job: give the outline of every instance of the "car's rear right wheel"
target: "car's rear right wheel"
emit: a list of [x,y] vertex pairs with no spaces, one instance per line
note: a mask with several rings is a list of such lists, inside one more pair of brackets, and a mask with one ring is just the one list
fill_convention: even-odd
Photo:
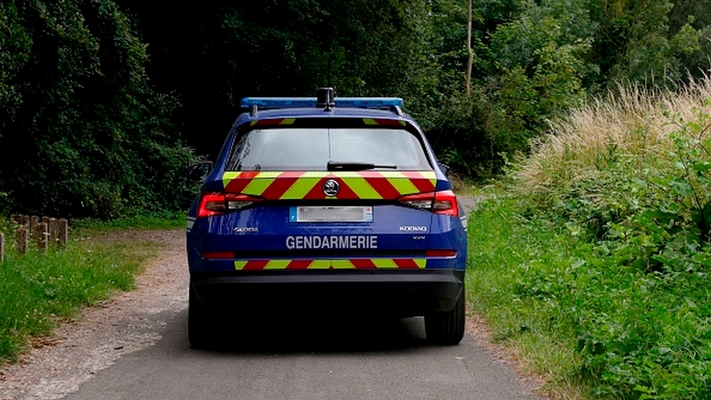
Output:
[[427,340],[434,344],[441,345],[456,345],[461,341],[464,335],[465,325],[465,301],[464,290],[463,290],[453,309],[449,311],[443,312],[432,313],[425,315],[425,328]]

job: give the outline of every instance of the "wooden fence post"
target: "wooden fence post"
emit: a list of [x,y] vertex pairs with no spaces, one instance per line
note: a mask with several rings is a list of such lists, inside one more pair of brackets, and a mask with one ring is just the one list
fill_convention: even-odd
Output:
[[30,240],[37,245],[38,251],[40,248],[40,244],[42,240],[42,236],[40,220],[38,216],[32,216],[30,226]]
[[17,231],[17,236],[16,245],[18,253],[23,254],[27,254],[29,245],[29,240],[28,229],[23,227],[19,227]]
[[43,222],[38,225],[38,231],[37,244],[38,250],[46,253],[48,250],[48,243],[49,239],[48,224]]
[[[66,249],[68,245],[68,220],[45,217],[31,216],[15,214],[11,218],[19,224],[16,233],[16,241],[15,246],[19,254],[27,254],[30,247],[30,241],[36,244],[38,251],[47,252],[51,244]],[[4,258],[4,235],[0,234],[0,263]]]
[[56,218],[50,218],[49,221],[49,241],[52,246],[57,246],[58,244],[58,236],[59,230],[58,228],[59,226]]
[[59,235],[58,233],[59,243],[60,247],[66,249],[68,244],[68,220],[63,218],[59,220]]
[[0,232],[0,263],[1,265],[4,261],[5,244],[5,240],[4,233]]

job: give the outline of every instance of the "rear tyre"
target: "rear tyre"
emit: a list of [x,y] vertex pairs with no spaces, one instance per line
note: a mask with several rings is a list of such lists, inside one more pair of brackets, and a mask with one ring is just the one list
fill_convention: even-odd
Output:
[[465,302],[464,289],[454,307],[451,311],[433,313],[425,315],[425,328],[427,340],[434,344],[441,345],[456,345],[461,341],[464,335],[465,325]]
[[207,306],[199,302],[195,291],[191,282],[189,292],[188,323],[188,338],[192,347],[197,349],[206,347],[208,342],[209,328],[210,321]]

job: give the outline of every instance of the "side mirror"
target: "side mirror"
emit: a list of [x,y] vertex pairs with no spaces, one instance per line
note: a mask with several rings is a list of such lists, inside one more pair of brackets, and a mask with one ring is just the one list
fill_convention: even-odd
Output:
[[190,182],[197,183],[203,183],[207,178],[213,169],[213,161],[202,161],[197,163],[192,164],[186,167],[187,176]]
[[447,165],[442,163],[438,163],[438,165],[441,170],[444,174],[446,176],[448,176],[450,171],[450,167]]

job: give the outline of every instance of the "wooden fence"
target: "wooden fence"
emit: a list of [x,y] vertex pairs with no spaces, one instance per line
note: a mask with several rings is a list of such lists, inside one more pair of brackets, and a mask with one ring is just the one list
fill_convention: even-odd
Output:
[[[12,215],[12,219],[17,225],[15,246],[18,253],[26,254],[33,246],[41,252],[45,252],[52,246],[60,248],[66,248],[68,241],[68,222],[66,219],[21,215]],[[3,233],[0,233],[0,262],[4,262],[5,248],[5,237]]]

